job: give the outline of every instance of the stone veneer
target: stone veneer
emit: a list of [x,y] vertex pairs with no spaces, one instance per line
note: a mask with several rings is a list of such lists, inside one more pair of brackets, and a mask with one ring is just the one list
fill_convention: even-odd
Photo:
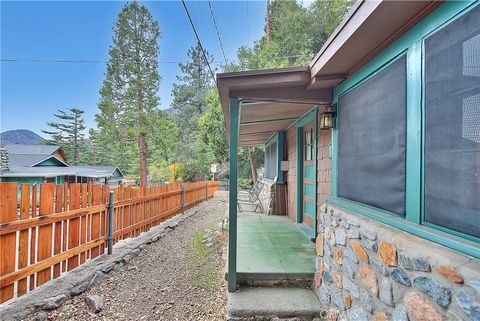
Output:
[[319,209],[320,220],[316,245],[317,250],[316,269],[314,280],[314,290],[320,300],[330,307],[330,316],[337,320],[364,321],[372,320],[415,321],[441,321],[445,320],[460,321],[480,321],[480,261],[466,256],[436,244],[365,217],[354,214],[335,206],[323,204]]

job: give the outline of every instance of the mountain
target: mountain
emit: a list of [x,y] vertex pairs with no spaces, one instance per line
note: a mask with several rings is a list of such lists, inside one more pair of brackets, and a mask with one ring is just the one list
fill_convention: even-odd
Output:
[[17,130],[11,130],[0,133],[0,139],[1,143],[6,145],[11,144],[39,144],[45,139],[40,136],[32,131],[24,129],[19,129]]

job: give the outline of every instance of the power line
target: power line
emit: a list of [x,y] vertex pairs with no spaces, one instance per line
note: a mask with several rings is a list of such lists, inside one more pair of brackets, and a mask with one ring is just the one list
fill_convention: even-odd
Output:
[[211,2],[212,1],[208,0],[208,4],[210,9],[210,11],[213,21],[217,35],[220,45],[221,49],[225,62],[225,64],[227,64],[227,60],[224,49],[223,45],[218,28],[211,4]]
[[215,84],[216,82],[215,75],[212,70],[203,46],[201,42],[189,12],[185,2],[185,0],[182,0],[182,2],[183,6],[188,18],[191,25],[193,31],[195,35],[200,47],[202,51],[202,53],[206,62],[212,77],[212,78]]
[[[108,61],[96,60],[75,60],[53,59],[1,59],[1,62],[24,62],[45,63],[83,63],[100,64],[104,64],[108,63]],[[177,64],[182,62],[172,61],[158,61],[158,63],[163,64]]]

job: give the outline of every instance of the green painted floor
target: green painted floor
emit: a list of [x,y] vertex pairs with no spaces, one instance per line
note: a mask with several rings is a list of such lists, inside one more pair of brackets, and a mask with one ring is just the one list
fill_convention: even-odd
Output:
[[237,273],[268,274],[294,274],[313,273],[315,270],[314,261],[316,253],[314,243],[307,239],[303,233],[285,217],[261,215],[254,215],[244,214],[238,216],[237,221],[238,234],[237,245]]

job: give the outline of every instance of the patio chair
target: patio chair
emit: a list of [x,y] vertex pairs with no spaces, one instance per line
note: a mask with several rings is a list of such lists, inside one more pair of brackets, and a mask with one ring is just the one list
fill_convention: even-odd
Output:
[[264,211],[263,205],[259,197],[262,190],[265,184],[264,182],[260,181],[257,180],[254,184],[251,190],[247,192],[248,194],[248,201],[246,200],[237,200],[237,204],[239,211],[242,211],[241,205],[253,205],[254,207],[254,212],[256,212],[257,208],[263,213]]

